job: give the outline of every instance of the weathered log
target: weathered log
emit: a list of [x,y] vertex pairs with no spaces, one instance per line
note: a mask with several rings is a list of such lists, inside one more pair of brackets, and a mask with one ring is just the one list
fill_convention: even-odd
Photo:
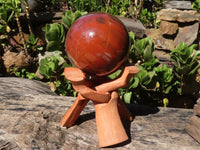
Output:
[[190,135],[196,140],[200,143],[200,117],[196,116],[192,116],[189,121],[186,127],[186,129],[189,135]]
[[197,101],[197,104],[194,105],[194,114],[200,117],[200,97]]
[[[89,101],[75,125],[69,128],[65,128],[61,127],[61,119],[73,103],[75,99],[74,97],[58,96],[49,90],[48,86],[38,81],[18,78],[0,78],[0,149],[8,149],[14,147],[13,149],[58,149],[69,150],[73,149],[75,150],[90,149],[95,150],[99,149],[97,131],[94,115],[95,113],[93,104]],[[126,105],[135,118],[131,124],[126,122],[124,124],[126,131],[129,136],[129,140],[121,145],[112,148],[112,149],[123,150],[132,149],[130,150],[143,149],[147,149],[151,150],[160,149],[182,149],[186,148],[192,150],[199,149],[199,144],[185,132],[185,125],[188,120],[193,114],[191,109],[159,108],[154,108],[146,106],[134,105]]]
[[194,106],[194,113],[199,116],[200,116],[200,105],[196,104]]

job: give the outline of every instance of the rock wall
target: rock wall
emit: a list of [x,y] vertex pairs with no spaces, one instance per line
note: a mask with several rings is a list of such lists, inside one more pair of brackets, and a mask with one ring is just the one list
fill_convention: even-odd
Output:
[[200,39],[199,32],[199,27],[200,15],[197,11],[191,10],[182,10],[167,8],[169,9],[163,9],[159,12],[157,16],[157,20],[160,20],[160,28],[156,29],[147,29],[146,32],[147,36],[152,37],[153,40],[155,45],[156,50],[155,53],[156,54],[158,58],[162,59],[162,57],[169,59],[168,53],[175,48],[182,42],[184,42],[188,45],[190,45],[194,43],[199,44],[199,37]]

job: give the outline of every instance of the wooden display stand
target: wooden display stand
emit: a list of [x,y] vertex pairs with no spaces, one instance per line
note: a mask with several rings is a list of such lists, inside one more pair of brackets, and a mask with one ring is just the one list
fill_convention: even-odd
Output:
[[69,127],[74,125],[79,116],[81,112],[87,104],[89,100],[93,101],[95,108],[95,113],[97,129],[99,141],[99,147],[106,147],[121,143],[128,140],[128,137],[121,121],[121,119],[132,121],[132,117],[128,110],[124,104],[119,98],[119,96],[116,90],[120,88],[128,86],[130,80],[133,76],[139,72],[139,69],[135,66],[126,66],[119,77],[119,78],[110,81],[107,77],[99,77],[88,79],[86,75],[80,69],[76,68],[65,68],[65,76],[68,80],[72,82],[73,88],[79,93],[77,98],[72,106],[65,115],[62,119],[62,127]]
[[200,143],[200,99],[198,99],[197,102],[198,103],[194,105],[194,113],[195,115],[191,117],[186,127],[186,130],[190,136],[192,136],[196,141]]

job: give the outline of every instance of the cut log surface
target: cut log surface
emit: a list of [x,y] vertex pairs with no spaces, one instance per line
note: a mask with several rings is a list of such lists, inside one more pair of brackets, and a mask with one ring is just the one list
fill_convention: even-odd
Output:
[[[8,78],[0,78],[0,149],[9,150],[7,149],[22,150],[43,150],[48,149],[57,150],[55,149],[64,150],[95,150],[100,149],[98,143],[98,138],[96,125],[94,107],[90,101],[83,111],[76,124],[69,128],[65,128],[61,127],[61,119],[73,103],[76,98],[64,96],[58,96],[49,90],[48,86],[38,81],[18,78]],[[132,123],[124,122],[124,124],[126,131],[129,136],[129,140],[123,144],[113,147],[112,149],[123,150],[162,150],[178,150],[182,149],[187,150],[199,150],[200,146],[192,137],[187,134],[185,127],[189,119],[193,114],[193,110],[189,109],[161,108],[154,108],[145,106],[133,105],[127,105],[128,109],[134,115],[134,119]],[[103,149],[111,149],[112,148],[105,148]]]

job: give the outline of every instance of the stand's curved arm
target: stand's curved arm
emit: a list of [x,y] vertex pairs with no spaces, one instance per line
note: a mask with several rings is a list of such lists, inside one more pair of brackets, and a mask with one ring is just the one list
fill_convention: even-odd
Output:
[[78,92],[85,98],[90,99],[97,102],[108,102],[110,98],[110,93],[108,93],[119,89],[120,88],[128,86],[131,77],[132,77],[139,72],[139,69],[135,66],[127,66],[123,71],[120,77],[116,79],[106,83],[101,84],[97,86],[93,87],[91,82],[90,81],[86,79],[86,76],[80,69],[76,68],[65,68],[65,76],[68,80],[72,82],[74,89]]

